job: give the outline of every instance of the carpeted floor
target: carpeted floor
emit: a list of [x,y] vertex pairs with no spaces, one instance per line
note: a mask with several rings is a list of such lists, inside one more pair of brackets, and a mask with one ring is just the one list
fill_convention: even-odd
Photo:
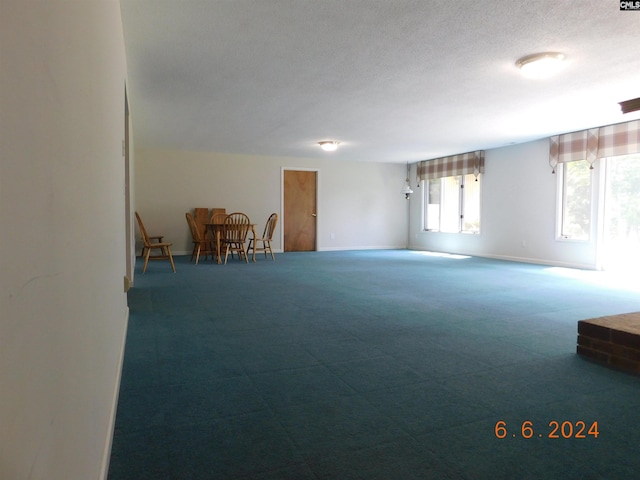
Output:
[[584,272],[542,266],[399,250],[381,251],[285,253],[277,255],[275,263],[260,256],[254,265],[232,260],[224,267],[207,262],[194,266],[187,257],[177,257],[177,273],[172,275],[168,262],[153,262],[144,276],[137,264],[135,287],[129,292],[130,320],[108,480],[291,479],[403,479],[630,479],[640,470],[640,378],[588,362],[575,354],[577,320],[640,310],[640,291],[602,272]]

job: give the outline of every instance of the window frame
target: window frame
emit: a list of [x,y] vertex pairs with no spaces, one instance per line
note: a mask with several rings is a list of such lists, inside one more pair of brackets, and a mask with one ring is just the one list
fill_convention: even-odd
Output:
[[[481,175],[467,174],[463,174],[424,180],[420,183],[423,188],[423,197],[422,201],[423,211],[423,231],[430,233],[458,234],[475,235],[480,235],[481,231],[481,223],[482,183],[480,180]],[[450,231],[442,230],[442,211],[443,197],[446,189],[444,185],[445,179],[455,179],[458,184],[458,209],[456,221],[457,223],[457,231]],[[477,203],[478,217],[478,226],[477,230],[464,230],[465,220],[466,204],[468,199],[465,194],[465,187],[473,176],[473,182],[479,181]],[[438,209],[438,228],[428,228],[429,223],[429,210],[430,182],[437,180],[440,182],[440,187]]]
[[571,163],[585,162],[588,165],[584,168],[589,168],[587,160],[579,160],[574,162],[566,162],[558,164],[556,168],[556,177],[557,182],[556,191],[556,241],[561,242],[587,244],[594,242],[597,236],[598,210],[600,202],[598,196],[601,189],[601,181],[603,177],[600,172],[603,162],[598,161],[593,164],[594,169],[589,169],[590,174],[590,190],[589,199],[590,203],[589,214],[589,225],[586,238],[578,238],[565,234],[564,222],[567,215],[565,214],[566,200],[565,196],[567,165]]

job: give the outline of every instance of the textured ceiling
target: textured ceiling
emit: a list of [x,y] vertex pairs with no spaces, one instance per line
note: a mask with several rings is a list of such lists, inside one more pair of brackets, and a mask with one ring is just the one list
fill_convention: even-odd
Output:
[[[555,134],[640,118],[640,112],[622,115],[618,102],[640,97],[640,12],[620,11],[618,1],[496,0],[121,0],[128,69],[128,88],[136,147],[247,154],[402,163],[524,142]],[[567,55],[566,67],[556,76],[544,81],[522,78],[514,63],[519,57],[540,51],[560,51]],[[341,147],[333,153],[322,152],[316,143],[328,139],[341,141]]]

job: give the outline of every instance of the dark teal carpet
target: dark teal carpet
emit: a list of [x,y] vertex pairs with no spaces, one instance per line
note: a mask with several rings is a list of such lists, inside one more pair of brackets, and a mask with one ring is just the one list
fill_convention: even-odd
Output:
[[[640,471],[640,378],[585,361],[575,354],[577,320],[640,310],[640,290],[609,287],[602,272],[582,272],[476,258],[437,257],[404,250],[382,251],[286,253],[248,265],[236,259],[223,266],[207,262],[194,266],[187,257],[177,257],[177,273],[172,275],[168,262],[153,262],[144,276],[137,265],[135,288],[129,292],[130,319],[109,476],[109,480],[290,479],[399,479],[629,479]],[[574,438],[581,422],[598,422],[598,437]],[[565,422],[565,438],[548,438],[551,421]],[[507,438],[496,439],[495,428],[497,421],[507,422]],[[533,422],[533,438],[522,439],[523,422]]]

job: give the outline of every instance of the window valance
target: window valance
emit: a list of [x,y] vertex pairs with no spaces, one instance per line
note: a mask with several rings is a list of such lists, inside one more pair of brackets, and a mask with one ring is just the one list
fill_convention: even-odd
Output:
[[640,120],[633,121],[554,136],[549,138],[549,163],[555,173],[556,164],[582,160],[586,160],[592,169],[595,161],[599,158],[636,153],[640,153]]
[[598,158],[602,158],[636,153],[640,153],[640,120],[636,120],[630,122],[601,127],[599,135],[598,152]]
[[484,151],[477,151],[424,161],[417,163],[417,175],[418,181],[460,175],[473,174],[477,177],[480,173],[484,173],[485,158]]

